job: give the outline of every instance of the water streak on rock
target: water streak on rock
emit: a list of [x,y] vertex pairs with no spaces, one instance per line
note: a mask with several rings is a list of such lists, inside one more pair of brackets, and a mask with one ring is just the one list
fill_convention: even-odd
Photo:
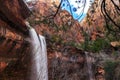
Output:
[[86,58],[86,62],[88,75],[88,80],[96,80],[94,78],[93,71],[92,67],[93,59],[89,54],[90,53],[85,52]]
[[31,41],[30,41],[32,45],[32,51],[31,49],[32,53],[31,58],[32,65],[31,63],[30,76],[29,75],[30,79],[31,80],[48,80],[48,76],[47,63],[47,56],[46,45],[45,38],[43,36],[39,35],[37,35],[36,31],[32,28],[29,30],[30,34]]

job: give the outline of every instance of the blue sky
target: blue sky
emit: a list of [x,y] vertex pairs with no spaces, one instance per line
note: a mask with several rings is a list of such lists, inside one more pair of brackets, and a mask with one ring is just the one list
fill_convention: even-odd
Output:
[[[74,19],[79,21],[80,22],[85,18],[89,9],[91,5],[94,1],[95,0],[63,0],[62,5],[61,6],[62,10],[66,10],[67,11],[72,15]],[[28,1],[36,1],[34,0],[25,0]],[[52,0],[54,1],[56,0]],[[59,0],[57,0],[57,1],[58,1]],[[61,1],[62,0],[60,0],[60,1]]]
[[67,11],[72,15],[74,19],[79,21],[80,22],[84,19],[88,11],[88,10],[93,2],[95,1],[91,0],[63,0],[61,7],[62,9]]

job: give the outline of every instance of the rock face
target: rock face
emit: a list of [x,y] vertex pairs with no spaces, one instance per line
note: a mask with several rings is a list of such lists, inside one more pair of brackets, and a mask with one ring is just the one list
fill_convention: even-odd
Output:
[[49,72],[48,70],[49,74],[49,80],[88,80],[88,76],[86,64],[85,53],[82,51],[78,49],[74,48],[66,47],[68,48],[66,48],[61,52],[51,52],[53,53],[48,52],[48,64]]
[[[0,0],[0,80],[8,79],[9,80],[13,80],[20,79],[25,80],[27,70],[27,66],[26,66],[29,60],[29,55],[28,55],[30,50],[29,47],[29,43],[23,40],[23,37],[28,36],[27,29],[27,27],[25,23],[25,19],[29,17],[31,13],[29,9],[26,4],[25,4],[23,0]],[[6,78],[4,77],[6,74]],[[27,55],[27,59],[26,57]],[[16,73],[17,71],[17,75]],[[10,72],[10,76],[9,74]]]
[[120,65],[120,57],[119,52],[120,54],[119,49],[118,51],[114,51],[114,54],[113,52],[109,52],[109,55],[108,52],[104,52],[102,51],[99,53],[97,53],[94,55],[95,59],[95,63],[96,71],[95,72],[96,80],[119,80],[120,78],[120,69],[119,71]]
[[[27,66],[26,66],[29,61],[29,55],[30,57],[29,53],[30,49],[29,48],[29,43],[21,40],[17,40],[13,38],[14,39],[7,38],[3,36],[0,36],[0,80],[5,80],[3,79],[9,80],[13,80],[20,79],[25,80],[27,70]],[[3,77],[6,75],[6,78]],[[10,72],[10,76],[9,74]]]
[[[27,27],[25,23],[25,19],[29,16],[30,16],[30,12],[31,13],[27,6],[26,5],[23,0],[11,0],[13,1],[9,0],[0,0],[0,20],[5,24],[9,25],[8,29],[9,27],[12,31],[13,30],[18,33],[25,34],[26,34]],[[3,27],[5,27],[4,25]]]

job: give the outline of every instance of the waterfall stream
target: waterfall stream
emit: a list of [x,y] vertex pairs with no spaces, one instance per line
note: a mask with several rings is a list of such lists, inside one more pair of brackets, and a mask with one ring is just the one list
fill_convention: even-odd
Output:
[[95,80],[94,77],[93,73],[92,64],[94,60],[93,59],[89,54],[90,53],[85,52],[86,60],[87,70],[88,76],[88,80]]
[[32,50],[31,55],[31,64],[32,62],[30,69],[30,71],[29,76],[30,74],[29,79],[32,80],[48,80],[48,72],[47,68],[48,70],[47,65],[47,55],[46,46],[46,42],[44,37],[40,35],[37,35],[36,31],[32,28],[29,30],[30,35],[31,41],[30,40],[32,47],[32,48],[31,52]]

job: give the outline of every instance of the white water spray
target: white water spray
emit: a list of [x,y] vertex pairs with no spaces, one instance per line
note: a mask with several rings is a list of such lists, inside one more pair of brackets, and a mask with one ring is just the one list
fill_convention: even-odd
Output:
[[92,57],[88,55],[90,54],[86,52],[85,51],[86,61],[87,66],[88,78],[90,80],[95,80],[93,73],[92,66],[93,61],[94,61]]
[[30,67],[29,80],[48,80],[48,72],[47,68],[48,70],[47,65],[47,55],[46,46],[46,42],[44,37],[40,35],[37,35],[36,31],[32,28],[29,29],[30,37],[30,42],[32,46],[32,48],[31,52],[32,50],[31,55],[32,53],[31,58],[31,63]]

